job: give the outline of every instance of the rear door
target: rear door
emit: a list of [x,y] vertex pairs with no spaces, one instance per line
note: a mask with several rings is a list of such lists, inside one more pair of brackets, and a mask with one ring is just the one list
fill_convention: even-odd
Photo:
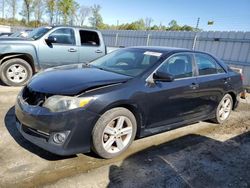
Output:
[[197,94],[198,96],[197,100],[197,104],[200,104],[197,107],[200,116],[205,116],[205,117],[212,113],[216,109],[218,104],[222,97],[230,81],[225,71],[217,62],[213,57],[207,54],[201,53],[195,53],[195,61],[197,66],[198,74],[197,79],[199,86],[197,90]]
[[48,35],[48,37],[54,37],[56,40],[56,42],[52,44],[48,44],[45,40],[41,40],[39,46],[38,55],[40,63],[43,69],[44,68],[52,67],[61,65],[65,65],[78,63],[78,52],[79,54],[77,45],[76,47],[75,33],[74,29],[70,28],[58,28]]
[[95,59],[104,55],[105,55],[105,47],[102,39],[100,34],[96,31],[88,30],[83,30],[81,29],[78,31],[80,36],[79,56],[79,61],[82,63],[89,62]]

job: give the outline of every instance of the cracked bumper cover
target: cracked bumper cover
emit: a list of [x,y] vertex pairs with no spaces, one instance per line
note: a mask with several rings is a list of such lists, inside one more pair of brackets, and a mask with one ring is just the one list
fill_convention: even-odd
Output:
[[[52,153],[59,155],[70,155],[80,153],[89,152],[91,147],[91,133],[96,121],[99,117],[99,115],[95,113],[86,110],[82,108],[72,110],[64,112],[51,112],[47,109],[39,106],[33,106],[23,102],[21,100],[17,100],[15,107],[16,120],[16,124],[18,129],[23,136],[25,138],[36,145]],[[52,135],[57,132],[62,132],[64,131],[68,131],[70,132],[63,144],[57,144],[53,142]]]

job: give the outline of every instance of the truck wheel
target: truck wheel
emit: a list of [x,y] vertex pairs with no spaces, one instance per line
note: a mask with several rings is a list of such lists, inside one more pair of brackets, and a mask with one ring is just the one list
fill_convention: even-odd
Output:
[[127,149],[133,141],[135,137],[137,126],[135,117],[132,112],[131,112],[125,108],[119,108],[114,108],[105,112],[99,119],[96,124],[92,132],[92,146],[94,151],[100,156],[104,158],[112,158],[119,155]]
[[233,107],[233,100],[230,94],[226,94],[222,99],[217,107],[215,117],[215,118],[211,120],[214,122],[220,124],[224,123],[229,117]]
[[12,86],[21,86],[26,84],[32,76],[32,69],[28,62],[20,58],[12,58],[14,59],[10,59],[4,62],[1,66],[0,74],[2,82],[7,85]]

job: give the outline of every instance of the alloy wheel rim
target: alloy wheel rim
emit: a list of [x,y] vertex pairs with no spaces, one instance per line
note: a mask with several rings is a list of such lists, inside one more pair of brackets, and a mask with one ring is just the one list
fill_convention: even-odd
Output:
[[23,82],[27,77],[27,71],[25,67],[19,64],[14,64],[10,66],[7,70],[7,78],[13,82],[18,83]]
[[132,123],[129,118],[128,118],[124,116],[118,116],[109,122],[106,126],[103,132],[102,141],[102,145],[106,152],[107,151],[109,153],[116,153],[122,151],[129,143],[131,139],[133,131]]
[[225,120],[227,119],[231,111],[232,106],[232,102],[231,102],[230,98],[226,97],[228,98],[223,99],[223,100],[220,105],[219,112],[219,116],[220,120],[224,121]]

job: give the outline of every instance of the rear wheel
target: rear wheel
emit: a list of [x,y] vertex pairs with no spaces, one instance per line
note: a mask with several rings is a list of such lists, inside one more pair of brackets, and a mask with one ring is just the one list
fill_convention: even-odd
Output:
[[127,149],[135,138],[136,130],[137,126],[136,124],[136,120],[132,112],[131,112],[125,108],[114,108],[109,110],[102,115],[97,122],[93,130],[92,135],[93,150],[100,156],[104,158],[112,158],[119,155]]
[[215,122],[216,123],[221,124],[225,122],[229,117],[230,114],[232,110],[233,104],[233,100],[230,94],[226,94],[222,99],[219,104],[216,111],[216,115],[214,119],[211,120]]
[[32,69],[28,62],[20,58],[15,58],[5,61],[1,66],[0,75],[2,80],[4,84],[11,86],[21,86],[26,84],[32,76]]

